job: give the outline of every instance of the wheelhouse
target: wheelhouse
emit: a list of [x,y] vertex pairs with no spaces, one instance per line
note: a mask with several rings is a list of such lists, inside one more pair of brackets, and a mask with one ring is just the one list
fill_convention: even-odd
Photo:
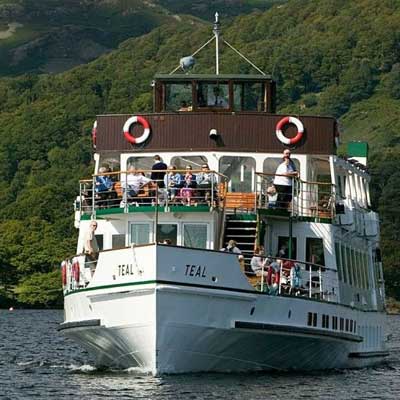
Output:
[[175,74],[171,75],[156,75],[153,83],[154,89],[154,112],[185,112],[189,111],[206,112],[244,112],[275,113],[275,83],[269,76],[257,75],[190,75]]

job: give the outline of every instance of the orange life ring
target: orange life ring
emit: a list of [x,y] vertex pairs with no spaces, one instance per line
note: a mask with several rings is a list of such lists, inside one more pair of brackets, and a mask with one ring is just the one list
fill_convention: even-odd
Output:
[[[279,141],[284,144],[287,145],[293,145],[297,143],[302,139],[304,131],[304,127],[301,121],[298,119],[294,117],[285,117],[280,120],[276,126],[276,135]],[[296,136],[292,138],[288,138],[283,134],[282,129],[286,124],[293,124],[297,127],[297,132]]]
[[[132,144],[140,144],[144,142],[149,138],[151,129],[150,130],[150,125],[146,119],[140,116],[131,116],[125,123],[123,127],[123,133],[125,137],[126,140]],[[136,138],[130,133],[130,129],[132,125],[138,123],[144,128],[143,134],[140,137]]]

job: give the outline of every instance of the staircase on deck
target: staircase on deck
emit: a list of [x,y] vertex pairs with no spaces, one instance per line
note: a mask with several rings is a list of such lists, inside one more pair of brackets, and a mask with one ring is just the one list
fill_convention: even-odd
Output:
[[235,240],[239,249],[241,250],[244,257],[246,265],[250,265],[250,260],[254,252],[257,236],[257,218],[255,214],[243,214],[236,213],[232,214],[227,214],[226,216],[224,240],[225,245],[231,240]]

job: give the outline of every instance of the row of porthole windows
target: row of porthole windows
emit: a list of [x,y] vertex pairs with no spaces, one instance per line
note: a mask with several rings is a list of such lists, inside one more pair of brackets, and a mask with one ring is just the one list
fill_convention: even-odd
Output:
[[[352,333],[356,333],[357,327],[356,321],[350,319],[334,316],[330,316],[322,313],[322,322],[321,324],[322,328],[329,329],[338,330]],[[309,326],[318,327],[318,314],[316,313],[308,312],[307,319],[307,325]]]

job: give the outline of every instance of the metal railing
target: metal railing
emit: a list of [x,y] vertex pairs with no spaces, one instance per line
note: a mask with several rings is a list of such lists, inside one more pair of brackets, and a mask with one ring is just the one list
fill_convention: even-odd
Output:
[[333,302],[338,302],[338,297],[339,283],[336,270],[325,266],[297,260],[281,258],[269,257],[265,258],[258,255],[253,255],[261,259],[262,264],[258,269],[244,272],[250,283],[259,291],[272,295],[298,296]]
[[[155,206],[164,207],[167,211],[170,206],[191,206],[206,205],[211,208],[223,207],[223,199],[225,198],[227,177],[214,171],[192,170],[192,178],[185,176],[185,170],[174,170],[181,178],[172,178],[168,171],[150,170],[120,171],[93,175],[92,179],[80,180],[80,193],[76,203],[76,209],[85,214],[93,214],[99,209],[122,208],[128,213],[130,206]],[[152,172],[160,175],[161,179],[152,179],[148,177]],[[209,179],[199,180],[205,172]]]
[[264,209],[270,209],[287,211],[296,216],[307,216],[321,218],[333,218],[335,215],[335,187],[332,183],[304,181],[294,177],[292,178],[292,185],[287,187],[286,191],[282,191],[282,187],[276,187],[273,182],[277,175],[273,174],[257,173],[257,193],[256,198],[257,204],[257,208]]

